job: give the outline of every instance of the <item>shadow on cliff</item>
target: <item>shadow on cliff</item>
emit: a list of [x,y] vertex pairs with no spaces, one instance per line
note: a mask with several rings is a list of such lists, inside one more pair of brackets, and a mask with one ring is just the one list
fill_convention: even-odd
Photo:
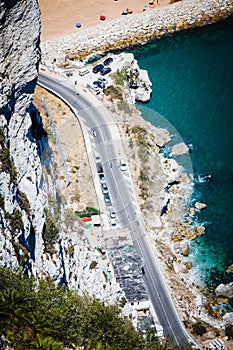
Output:
[[34,106],[32,103],[29,109],[29,112],[31,119],[32,124],[28,131],[27,136],[30,140],[32,142],[36,142],[38,154],[41,160],[45,147],[49,146],[48,145],[48,137],[47,133],[43,127],[42,119],[38,111]]
[[4,7],[8,9],[12,8],[13,7],[17,4],[18,0],[3,0]]

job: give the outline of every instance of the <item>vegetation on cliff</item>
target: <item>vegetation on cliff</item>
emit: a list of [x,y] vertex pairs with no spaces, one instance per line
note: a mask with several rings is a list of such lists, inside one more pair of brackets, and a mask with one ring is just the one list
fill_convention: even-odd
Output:
[[166,340],[163,345],[158,342],[158,338],[152,333],[148,332],[147,336],[143,336],[136,332],[130,320],[120,315],[120,308],[114,305],[105,305],[102,301],[95,299],[91,299],[87,296],[79,296],[75,291],[71,291],[67,288],[63,286],[57,286],[50,280],[42,280],[37,283],[34,279],[26,277],[19,271],[14,271],[4,268],[0,268],[0,328],[2,333],[10,342],[11,347],[18,350],[35,349],[51,349],[55,350],[67,348],[72,349],[106,349],[110,350],[137,349],[158,349],[162,350],[177,349]]

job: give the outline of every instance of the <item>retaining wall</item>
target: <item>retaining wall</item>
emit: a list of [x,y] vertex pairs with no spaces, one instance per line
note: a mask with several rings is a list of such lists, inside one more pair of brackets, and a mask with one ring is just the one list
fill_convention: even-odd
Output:
[[42,65],[50,66],[56,57],[56,62],[61,62],[68,58],[74,60],[80,60],[96,52],[107,52],[118,49],[123,49],[133,45],[142,44],[147,42],[156,38],[160,38],[165,35],[169,35],[180,30],[188,29],[213,23],[228,17],[233,13],[233,0],[185,0],[156,9],[150,9],[138,14],[123,16],[116,20],[100,24],[100,25],[83,30],[81,32],[61,37],[42,43],[41,47],[42,51]]

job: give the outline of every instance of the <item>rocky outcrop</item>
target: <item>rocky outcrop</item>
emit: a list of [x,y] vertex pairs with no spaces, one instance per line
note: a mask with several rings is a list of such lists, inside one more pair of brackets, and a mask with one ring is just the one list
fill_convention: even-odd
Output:
[[230,324],[233,325],[233,312],[229,313],[227,313],[223,316],[223,320],[224,320],[226,324]]
[[[45,220],[43,208],[45,204],[44,187],[40,157],[47,138],[41,126],[41,121],[32,104],[32,98],[37,79],[38,63],[40,55],[39,45],[40,25],[39,11],[35,0],[25,2],[13,0],[8,2],[0,1],[1,24],[0,31],[0,70],[1,74],[0,101],[0,126],[5,136],[1,146],[8,155],[8,167],[1,165],[0,190],[5,202],[1,210],[1,214],[3,225],[2,232],[8,245],[9,256],[6,260],[6,250],[2,250],[3,260],[9,264],[15,264],[16,255],[19,262],[22,249],[27,249],[33,240],[37,240],[38,246],[41,242],[41,234]],[[18,216],[18,220],[22,219],[22,228],[18,226],[17,233],[12,225],[7,225],[9,214],[11,222],[15,219],[16,212]],[[28,257],[29,261],[33,255],[36,264],[41,265],[32,249]],[[30,209],[25,210],[24,206],[30,200]],[[19,238],[11,244],[12,235]],[[20,198],[20,194],[24,199],[24,204]],[[16,244],[18,248],[14,249]]]
[[194,205],[197,210],[201,210],[205,208],[206,208],[207,205],[205,203],[195,202],[195,204]]
[[181,155],[185,154],[189,152],[189,149],[187,145],[183,143],[179,143],[179,144],[174,145],[172,148],[171,156],[176,155]]
[[144,44],[150,40],[172,34],[179,31],[214,23],[231,15],[233,11],[233,4],[231,0],[183,0],[170,5],[136,14],[132,16],[124,16],[116,20],[111,21],[68,36],[62,37],[43,43],[42,48],[42,63],[49,67],[54,67],[54,58],[58,64],[62,64],[66,59],[79,60],[86,58],[95,52],[108,52],[112,50],[124,49],[133,45]]
[[229,266],[226,270],[227,273],[233,273],[233,264]]
[[218,285],[216,289],[215,290],[216,295],[221,296],[226,296],[224,297],[232,298],[233,296],[233,282],[230,283],[225,285],[226,284],[222,284]]

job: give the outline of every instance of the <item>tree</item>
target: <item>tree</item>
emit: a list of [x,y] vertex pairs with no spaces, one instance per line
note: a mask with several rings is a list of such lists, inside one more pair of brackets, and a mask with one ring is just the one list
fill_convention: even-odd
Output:
[[206,333],[206,327],[199,321],[197,322],[192,326],[194,334],[201,336],[205,333]]

